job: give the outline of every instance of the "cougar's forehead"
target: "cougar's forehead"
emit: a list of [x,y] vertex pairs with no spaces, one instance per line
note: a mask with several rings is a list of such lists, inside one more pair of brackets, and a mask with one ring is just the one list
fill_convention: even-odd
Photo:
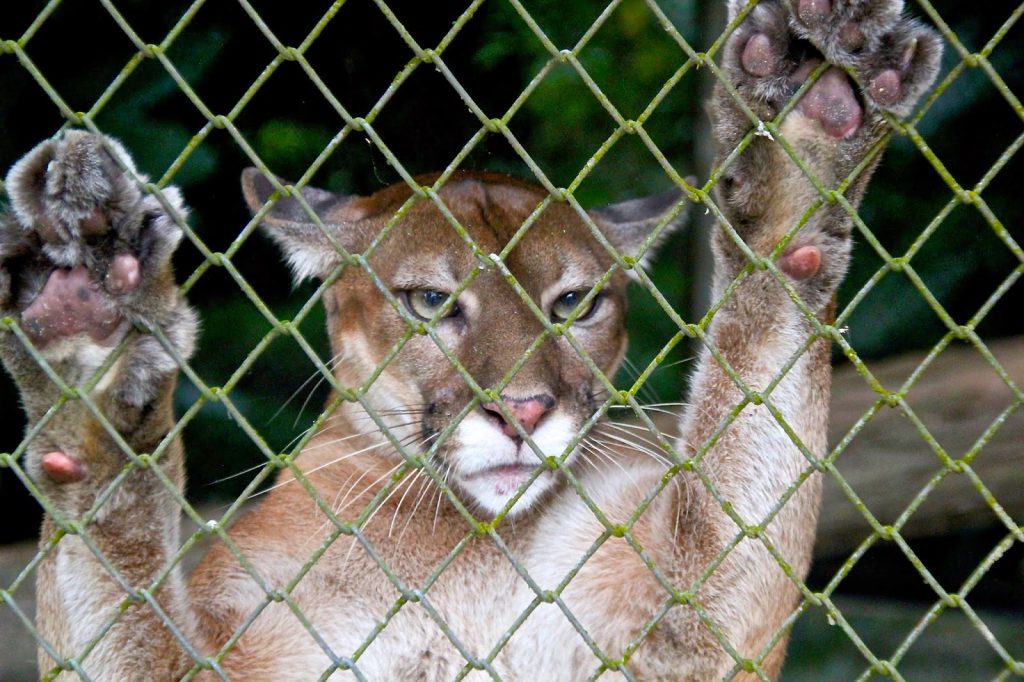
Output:
[[[380,209],[381,228],[387,229],[369,259],[375,278],[357,267],[326,296],[334,352],[367,371],[375,367],[395,341],[408,331],[407,322],[386,303],[381,289],[388,289],[404,302],[403,293],[419,290],[453,291],[478,268],[469,287],[459,292],[460,318],[435,326],[436,333],[478,382],[489,385],[499,380],[520,358],[543,330],[543,322],[506,280],[505,272],[488,261],[491,254],[499,254],[547,197],[543,191],[502,176],[453,177],[439,193],[444,205],[481,251],[479,256],[434,202],[420,198],[397,220],[391,220],[411,195],[409,191],[388,190],[391,204]],[[571,291],[587,291],[602,277],[612,262],[578,215],[567,204],[549,202],[502,261],[539,310],[549,315],[555,299]],[[551,393],[562,380],[584,381],[585,367],[568,343],[549,338],[517,372],[516,390]],[[575,333],[600,367],[611,367],[622,354],[625,276],[620,274],[603,291],[609,297],[597,325],[584,325]],[[465,382],[457,376],[433,340],[417,334],[404,345],[387,372],[414,377],[415,386],[437,388],[451,384],[455,393],[465,392]],[[395,393],[410,388],[394,386]]]
[[[447,281],[454,287],[480,264],[471,247],[437,205],[426,199],[420,199],[408,210],[382,242],[373,260],[375,270],[390,281],[401,279],[400,286],[440,286]],[[550,203],[541,211],[504,260],[506,266],[532,296],[540,295],[541,289],[569,273],[581,280],[596,280],[611,265],[611,258],[598,243],[580,217],[565,203]],[[500,253],[548,195],[541,190],[501,175],[481,174],[466,178],[453,178],[438,191],[443,204],[485,255]],[[395,211],[404,199],[396,195]],[[480,277],[480,285],[493,278]]]

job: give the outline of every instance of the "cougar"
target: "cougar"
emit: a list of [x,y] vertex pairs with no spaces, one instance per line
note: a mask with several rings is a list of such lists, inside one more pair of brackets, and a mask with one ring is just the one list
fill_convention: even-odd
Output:
[[245,201],[299,278],[321,278],[331,347],[329,404],[295,460],[286,457],[270,493],[229,529],[207,526],[220,539],[188,578],[179,569],[179,521],[184,477],[180,431],[170,405],[177,372],[194,351],[198,320],[175,285],[171,262],[188,211],[178,190],[145,191],[127,151],[112,138],[75,130],[41,143],[10,169],[10,207],[0,220],[0,307],[7,320],[0,342],[4,364],[18,385],[29,423],[28,446],[20,460],[46,509],[37,579],[40,674],[110,680],[179,678],[428,680],[457,679],[575,680],[598,675],[653,680],[777,677],[813,548],[828,413],[833,300],[849,259],[852,220],[889,129],[884,117],[906,115],[937,74],[939,37],[902,13],[902,0],[764,0],[751,9],[742,0],[729,0],[730,18],[743,20],[722,49],[720,83],[710,105],[719,156],[716,201],[720,226],[713,236],[715,304],[707,324],[684,327],[702,342],[675,441],[612,423],[605,415],[633,399],[609,383],[626,350],[626,290],[692,200],[706,196],[689,186],[588,211],[523,181],[497,174],[456,172],[436,188],[438,176],[421,177],[362,197],[288,186],[251,168],[241,176]]

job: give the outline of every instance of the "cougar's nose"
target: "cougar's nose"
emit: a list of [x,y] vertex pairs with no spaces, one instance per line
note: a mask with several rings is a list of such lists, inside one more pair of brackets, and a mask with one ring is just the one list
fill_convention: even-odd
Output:
[[[553,396],[542,394],[520,399],[502,395],[502,401],[508,410],[519,422],[527,434],[532,434],[541,418],[556,405]],[[518,434],[513,425],[507,422],[501,413],[496,403],[489,403],[482,406],[483,410],[498,421],[502,428],[503,433],[514,439]]]

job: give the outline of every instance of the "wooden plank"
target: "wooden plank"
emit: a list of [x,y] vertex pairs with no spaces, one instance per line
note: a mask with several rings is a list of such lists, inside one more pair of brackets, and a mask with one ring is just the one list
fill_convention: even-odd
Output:
[[[1024,519],[1024,408],[1006,411],[1019,403],[1009,386],[973,346],[962,344],[947,348],[922,374],[905,398],[911,412],[886,406],[873,416],[836,460],[836,467],[867,508],[882,524],[893,524],[935,476],[947,470],[935,448],[923,439],[914,422],[915,416],[935,440],[935,444],[956,461],[974,449],[983,435],[1000,417],[1004,418],[992,437],[971,462],[971,468],[996,501],[1019,525]],[[985,526],[1003,523],[967,473],[949,473],[933,490],[900,530],[906,538],[940,535],[959,528]],[[833,477],[828,477],[820,522],[817,553],[823,556],[848,551],[870,534],[870,526]],[[833,387],[831,444],[836,445],[880,397],[848,364],[836,370]],[[925,357],[922,353],[867,364],[886,390],[898,390]],[[1017,386],[1024,386],[1024,338],[1010,338],[987,343],[994,357]]]

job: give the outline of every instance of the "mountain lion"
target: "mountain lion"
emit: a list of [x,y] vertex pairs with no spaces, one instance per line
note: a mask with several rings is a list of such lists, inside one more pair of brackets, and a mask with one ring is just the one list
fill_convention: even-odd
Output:
[[[244,199],[300,278],[323,278],[335,386],[332,404],[292,467],[284,466],[271,493],[227,531],[188,579],[177,566],[183,449],[170,403],[178,369],[194,350],[198,320],[175,286],[170,263],[187,211],[178,191],[143,192],[128,153],[112,139],[74,130],[39,145],[13,167],[6,182],[12,206],[0,219],[0,310],[13,321],[0,337],[3,362],[21,390],[31,441],[20,462],[45,500],[44,559],[38,568],[39,669],[102,680],[199,678],[433,680],[467,677],[527,680],[583,680],[597,673],[648,680],[777,677],[814,539],[829,398],[832,301],[847,264],[852,220],[888,129],[883,115],[904,116],[935,78],[941,48],[936,34],[902,14],[902,0],[763,0],[749,12],[743,0],[729,0],[730,17],[745,17],[723,48],[721,68],[730,85],[719,84],[711,106],[722,174],[717,183],[713,320],[697,334],[704,345],[672,448],[650,431],[633,434],[603,416],[626,399],[608,383],[625,354],[626,285],[683,213],[687,187],[586,212],[525,182],[496,174],[455,172],[434,194],[402,183],[363,197],[289,188],[251,168],[242,175]],[[782,142],[752,116],[768,122],[781,115]],[[789,99],[813,73],[816,78],[788,110]],[[44,368],[26,350],[31,345],[47,360]],[[814,182],[788,154],[801,157]]]

